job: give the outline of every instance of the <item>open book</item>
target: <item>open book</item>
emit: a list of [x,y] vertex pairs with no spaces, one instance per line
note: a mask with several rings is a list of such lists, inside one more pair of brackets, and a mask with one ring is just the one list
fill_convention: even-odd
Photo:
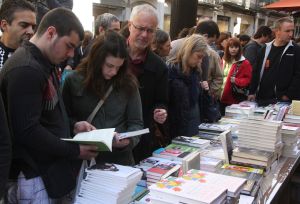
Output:
[[[115,134],[115,128],[109,128],[107,129],[99,129],[87,132],[84,132],[76,134],[74,138],[70,139],[71,138],[62,138],[62,140],[81,144],[85,144],[94,145],[98,146],[98,151],[112,151],[112,145]],[[143,134],[145,134],[149,132],[149,128],[141,130],[135,131],[130,132],[120,133],[118,137],[119,140],[136,136]]]

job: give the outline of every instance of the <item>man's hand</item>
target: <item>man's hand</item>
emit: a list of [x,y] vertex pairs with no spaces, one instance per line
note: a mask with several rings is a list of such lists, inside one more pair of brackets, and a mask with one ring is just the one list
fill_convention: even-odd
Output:
[[81,121],[76,123],[75,123],[73,131],[76,134],[82,132],[86,132],[97,129],[92,125],[89,123],[85,121]]
[[207,81],[204,81],[200,82],[202,88],[207,91],[208,89],[209,91],[209,86]]
[[156,109],[155,108],[153,117],[154,119],[157,123],[162,124],[166,121],[167,115],[167,111],[164,109]]
[[256,96],[254,94],[252,95],[248,95],[248,101],[255,101]]
[[281,99],[284,101],[288,101],[291,100],[287,97],[289,96],[283,95]]
[[84,160],[89,160],[93,158],[97,157],[98,153],[97,151],[98,147],[94,145],[79,145],[80,147],[80,155],[77,157]]
[[129,145],[130,141],[128,138],[127,138],[120,140],[118,138],[118,133],[116,133],[114,139],[113,138],[113,142],[112,146],[115,148],[123,148],[128,145]]

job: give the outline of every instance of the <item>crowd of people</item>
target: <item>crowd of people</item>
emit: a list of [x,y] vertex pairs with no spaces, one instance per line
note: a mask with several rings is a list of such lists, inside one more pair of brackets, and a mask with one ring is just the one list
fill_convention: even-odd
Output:
[[[98,16],[95,21],[95,34],[84,30],[79,20],[72,11],[65,8],[56,8],[47,12],[37,25],[37,9],[27,0],[5,0],[0,8],[1,28],[2,34],[0,42],[0,184],[0,203],[50,203],[71,202],[81,161],[95,158],[97,162],[110,162],[125,165],[133,165],[150,156],[155,149],[169,144],[172,138],[182,135],[190,136],[197,135],[199,124],[204,121],[214,122],[214,112],[208,112],[207,97],[213,102],[220,114],[224,114],[226,106],[246,100],[254,100],[263,105],[283,101],[300,100],[300,47],[293,41],[294,21],[286,17],[277,20],[273,29],[262,25],[251,38],[244,35],[233,38],[229,32],[220,32],[217,23],[208,19],[201,19],[192,29],[183,29],[175,40],[171,41],[169,33],[157,28],[159,21],[156,10],[148,4],[134,6],[128,22],[122,23],[115,15],[107,13]],[[61,138],[71,138],[78,133],[104,128],[115,128],[115,134],[149,128],[151,133],[137,137],[120,140],[115,136],[112,152],[98,152],[96,146],[71,143],[61,140]]]

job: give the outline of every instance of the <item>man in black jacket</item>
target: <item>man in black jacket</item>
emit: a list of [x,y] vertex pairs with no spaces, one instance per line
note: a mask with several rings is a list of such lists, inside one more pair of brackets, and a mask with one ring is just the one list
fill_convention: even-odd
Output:
[[268,42],[271,40],[272,34],[272,30],[267,26],[260,26],[254,35],[252,40],[244,47],[243,53],[244,57],[248,59],[252,66],[252,68],[256,67],[256,63],[258,55],[259,50]]
[[286,17],[276,21],[275,28],[275,40],[269,43],[262,49],[257,62],[257,67],[253,71],[253,75],[250,87],[250,92],[248,98],[250,100],[256,99],[260,105],[265,105],[279,101],[300,100],[300,47],[292,42],[292,40],[294,29],[294,22]]
[[156,12],[152,6],[144,4],[134,7],[130,16],[129,27],[130,35],[128,39],[129,59],[129,63],[128,63],[131,73],[135,75],[139,81],[140,85],[140,92],[143,110],[143,114],[144,126],[151,129],[150,134],[144,135],[142,136],[139,144],[134,149],[135,163],[147,157],[151,156],[152,152],[156,147],[153,127],[161,125],[165,123],[167,116],[167,110],[168,96],[167,92],[168,88],[168,76],[166,64],[162,60],[161,58],[156,55],[149,49],[156,29],[158,24],[158,18]]
[[[6,61],[0,76],[0,80],[1,90],[5,107],[7,112],[9,125],[12,136],[13,146],[13,157],[10,175],[11,179],[17,179],[18,183],[18,192],[16,196],[11,190],[8,202],[19,203],[51,203],[53,199],[59,199],[68,193],[75,187],[76,181],[76,171],[73,167],[72,162],[79,158],[82,159],[91,159],[97,155],[96,151],[97,147],[93,146],[73,144],[62,141],[61,138],[67,138],[71,136],[67,117],[63,102],[60,95],[58,82],[57,71],[55,65],[60,63],[69,57],[73,56],[75,48],[83,37],[83,28],[76,16],[68,9],[59,8],[48,12],[43,18],[35,35],[26,43],[17,49],[13,56]],[[84,122],[77,122],[74,127],[74,133],[94,129],[94,127]]]
[[0,156],[0,204],[2,198],[4,194],[5,186],[7,182],[11,160],[11,144],[9,132],[6,118],[5,109],[3,103],[2,97],[0,95]]

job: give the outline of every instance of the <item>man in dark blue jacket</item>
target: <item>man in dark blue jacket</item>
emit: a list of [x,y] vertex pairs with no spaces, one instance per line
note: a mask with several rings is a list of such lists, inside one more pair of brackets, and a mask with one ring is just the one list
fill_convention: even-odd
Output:
[[251,82],[250,91],[248,98],[250,100],[256,99],[259,104],[264,105],[281,101],[300,100],[300,47],[292,42],[292,39],[294,31],[294,22],[286,17],[276,21],[275,30],[275,40],[267,44],[262,49],[257,62],[257,67],[253,69],[253,77]]

